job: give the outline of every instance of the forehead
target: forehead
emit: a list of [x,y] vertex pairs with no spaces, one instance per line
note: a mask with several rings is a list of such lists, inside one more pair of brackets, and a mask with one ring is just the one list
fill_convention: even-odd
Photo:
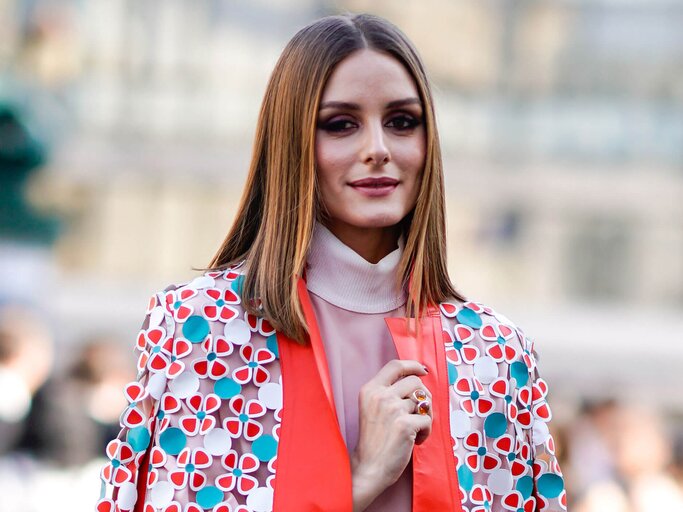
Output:
[[419,97],[417,87],[413,78],[403,64],[391,55],[373,50],[363,49],[353,53],[337,64],[325,86],[322,97],[322,101],[353,101],[378,99],[388,101],[412,97]]

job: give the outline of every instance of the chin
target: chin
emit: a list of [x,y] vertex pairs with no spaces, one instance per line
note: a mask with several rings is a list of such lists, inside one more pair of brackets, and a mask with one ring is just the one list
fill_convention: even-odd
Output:
[[347,223],[356,227],[363,228],[383,228],[395,226],[401,222],[405,216],[400,214],[392,213],[388,213],[384,214],[380,214],[369,216],[357,217],[350,219]]

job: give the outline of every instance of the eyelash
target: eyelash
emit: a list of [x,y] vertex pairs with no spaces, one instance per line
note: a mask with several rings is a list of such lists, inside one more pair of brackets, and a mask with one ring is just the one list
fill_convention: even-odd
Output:
[[[400,131],[409,131],[415,128],[421,124],[422,120],[411,115],[400,114],[391,118],[385,125]],[[341,133],[351,128],[355,123],[347,119],[340,119],[320,123],[320,128],[331,133]],[[401,122],[401,126],[391,126],[391,124],[395,124],[397,120]]]

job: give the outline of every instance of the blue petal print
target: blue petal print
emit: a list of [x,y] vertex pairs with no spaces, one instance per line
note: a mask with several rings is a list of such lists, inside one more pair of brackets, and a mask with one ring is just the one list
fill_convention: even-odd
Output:
[[206,486],[196,493],[196,501],[201,507],[205,509],[209,509],[215,506],[223,500],[224,494],[221,490],[214,486]]
[[265,462],[270,460],[276,455],[278,443],[273,436],[265,434],[254,440],[252,447],[252,451],[259,460]]
[[180,429],[175,427],[172,427],[167,429],[160,435],[159,442],[162,449],[169,455],[176,455],[180,453],[185,446],[187,441],[185,434]]
[[505,415],[501,413],[493,413],[487,416],[484,422],[484,429],[487,436],[493,438],[497,438],[501,436],[505,433],[507,425],[507,421]]
[[474,311],[466,307],[465,307],[457,313],[456,317],[459,322],[463,324],[473,328],[478,329],[482,326],[482,321],[479,315]]
[[143,426],[139,426],[132,429],[128,431],[127,436],[127,441],[135,452],[140,452],[146,450],[149,444],[150,440],[150,434],[147,428]]
[[558,497],[564,488],[563,478],[557,474],[549,473],[541,475],[537,482],[538,491],[543,496],[550,499]]
[[514,378],[517,384],[517,387],[522,387],[526,385],[528,381],[528,370],[526,365],[523,362],[517,361],[511,364],[510,368],[510,372],[511,378]]
[[185,338],[193,343],[201,343],[209,333],[210,328],[207,320],[201,316],[197,315],[194,315],[189,317],[183,325],[182,333]]

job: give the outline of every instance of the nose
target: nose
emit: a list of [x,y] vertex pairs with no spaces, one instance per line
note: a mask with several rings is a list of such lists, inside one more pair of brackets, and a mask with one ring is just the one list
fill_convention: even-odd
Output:
[[364,163],[372,165],[384,165],[391,160],[390,152],[386,143],[385,136],[381,122],[370,124],[366,130],[362,158]]

